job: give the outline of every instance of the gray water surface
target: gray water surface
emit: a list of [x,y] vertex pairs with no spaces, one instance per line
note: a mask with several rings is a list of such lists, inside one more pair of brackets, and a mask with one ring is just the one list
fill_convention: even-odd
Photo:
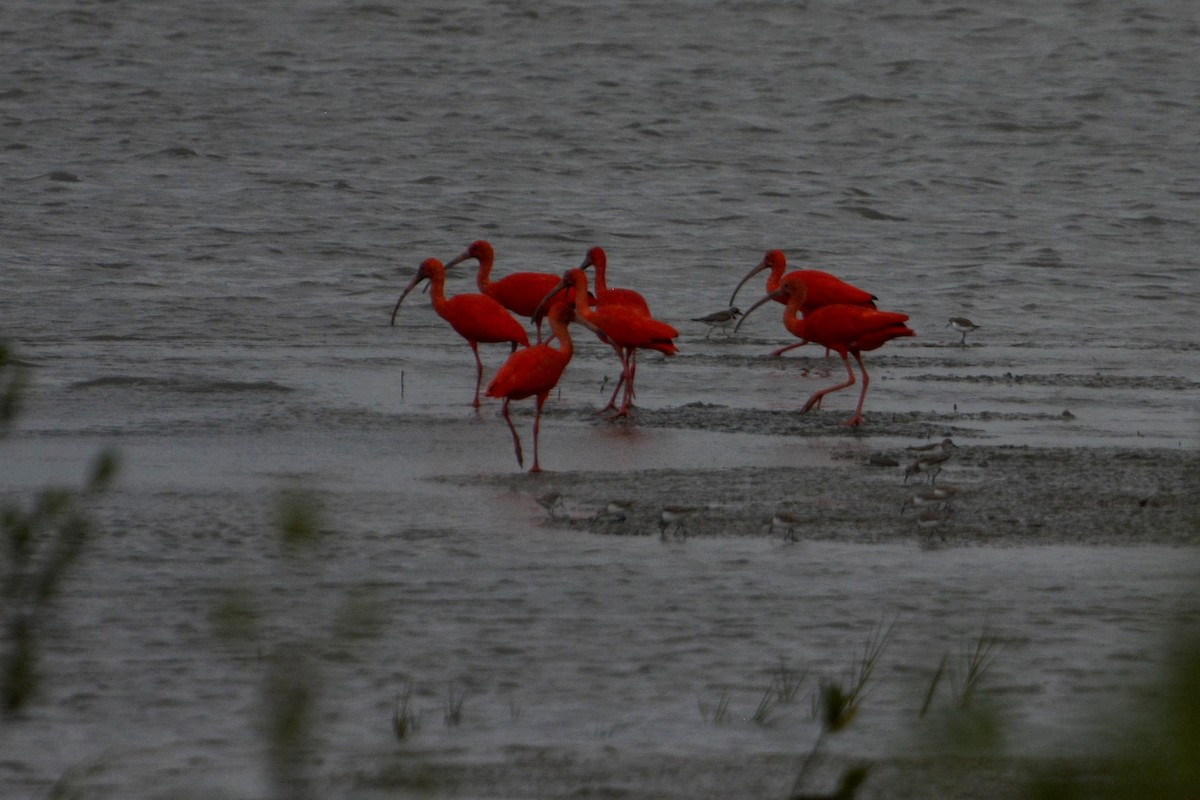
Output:
[[[364,642],[313,648],[324,680],[314,765],[330,796],[359,796],[357,776],[410,751],[480,764],[531,751],[564,758],[653,753],[695,759],[799,753],[816,731],[806,708],[765,727],[747,720],[781,660],[815,674],[842,671],[882,619],[898,620],[875,710],[845,752],[883,753],[909,730],[925,677],[943,651],[991,624],[1009,640],[993,686],[1016,720],[1018,750],[1069,750],[1096,710],[1157,666],[1170,621],[1193,586],[1192,554],[1164,548],[917,549],[910,540],[882,546],[729,538],[665,545],[655,537],[604,537],[553,528],[531,498],[460,480],[518,470],[495,404],[473,413],[471,353],[416,294],[389,328],[390,308],[424,257],[451,258],[477,237],[496,245],[496,273],[575,267],[592,244],[608,249],[610,282],[639,289],[680,333],[678,357],[642,359],[638,405],[658,411],[699,403],[789,413],[843,372],[814,347],[778,361],[765,354],[789,340],[774,309],[759,311],[729,343],[689,319],[724,307],[735,284],[771,247],[784,249],[793,268],[826,269],[877,294],[880,307],[907,312],[918,335],[866,356],[872,376],[865,431],[852,437],[836,425],[854,407],[854,390],[828,398],[829,435],[804,438],[666,427],[611,426],[592,417],[617,375],[611,351],[584,337],[543,428],[543,465],[560,470],[727,468],[741,477],[776,465],[828,465],[904,414],[933,434],[951,424],[992,445],[1196,449],[1198,395],[1200,24],[1194,3],[944,3],[636,2],[254,3],[10,2],[0,14],[0,331],[31,369],[27,412],[0,448],[0,491],[18,503],[47,483],[77,484],[96,450],[115,445],[125,464],[119,488],[94,510],[103,530],[65,586],[45,645],[43,693],[22,720],[0,723],[0,796],[43,797],[60,777],[86,797],[266,796],[260,693],[264,664],[212,633],[211,611],[231,587],[264,597],[265,642],[321,639],[347,594],[365,592],[385,620]],[[301,568],[279,557],[272,516],[277,491],[292,485],[320,492],[329,529],[318,563]],[[397,744],[390,728],[394,700],[411,688],[425,722],[411,743]],[[463,725],[442,724],[447,685],[468,691]],[[945,321],[960,314],[982,325],[962,346]],[[734,721],[712,726],[703,716],[727,692]],[[450,292],[474,291],[469,263],[451,275]],[[738,295],[744,309],[764,290],[758,278]],[[505,348],[483,347],[489,373]]]

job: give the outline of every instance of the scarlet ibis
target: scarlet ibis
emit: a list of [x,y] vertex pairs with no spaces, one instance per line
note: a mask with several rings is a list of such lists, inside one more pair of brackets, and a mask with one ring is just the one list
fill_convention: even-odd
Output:
[[[597,246],[589,249],[579,268],[585,270],[590,266],[594,267],[596,272],[594,297],[596,306],[618,305],[632,309],[650,317],[649,305],[643,295],[632,289],[607,286],[607,256],[603,248]],[[616,409],[616,398],[625,384],[626,373],[624,369],[608,402],[598,413]],[[636,372],[636,350],[629,355],[629,373]]]
[[494,299],[507,309],[518,316],[532,318],[541,300],[559,284],[559,274],[527,271],[511,273],[493,282],[490,277],[496,255],[492,246],[487,240],[477,240],[469,245],[463,252],[446,263],[447,270],[465,260],[473,258],[480,263],[476,281],[479,292]]
[[869,376],[861,357],[861,352],[873,350],[894,338],[916,335],[914,331],[905,325],[909,315],[896,312],[887,312],[859,305],[838,304],[822,306],[801,319],[800,311],[806,300],[807,284],[802,276],[785,276],[779,288],[759,300],[746,312],[738,326],[756,309],[768,301],[783,299],[786,303],[784,314],[784,324],[791,333],[799,338],[820,344],[839,353],[847,367],[848,379],[844,382],[814,393],[800,411],[804,413],[818,406],[825,395],[849,387],[855,383],[855,374],[849,363],[848,354],[852,354],[859,365],[862,376],[862,388],[855,413],[845,424],[852,426],[861,424],[863,420],[861,412],[869,384]]
[[951,328],[955,331],[962,334],[961,344],[965,347],[965,338],[967,334],[981,327],[975,324],[969,319],[961,317],[951,317],[947,326]]
[[482,294],[464,293],[445,298],[445,268],[439,260],[430,258],[422,262],[417,273],[400,296],[393,310],[390,324],[394,326],[396,317],[404,299],[421,281],[428,280],[431,288],[432,305],[436,313],[448,322],[454,330],[468,342],[475,356],[477,376],[473,405],[477,409],[480,405],[479,393],[482,379],[483,366],[478,350],[478,343],[491,343],[510,342],[514,351],[518,345],[529,346],[528,335],[520,323],[497,301]]
[[[803,279],[807,290],[807,298],[799,310],[804,316],[821,306],[835,304],[859,305],[874,308],[876,297],[868,292],[852,285],[827,272],[816,270],[794,270],[786,275]],[[766,286],[767,292],[773,292],[780,287],[787,265],[786,258],[782,250],[774,249],[767,252],[762,260],[742,278],[731,296],[730,303],[732,307],[739,289],[751,278],[763,270],[769,270]],[[803,345],[805,340],[774,350],[771,355],[778,356],[787,351]],[[786,302],[781,296],[777,301]]]
[[[575,310],[564,301],[550,306],[548,321],[559,343],[557,347],[545,342],[513,352],[499,369],[486,389],[486,396],[504,399],[502,413],[511,431],[518,464],[523,467],[523,454],[519,436],[509,414],[509,403],[514,400],[536,397],[536,408],[533,429],[533,464],[529,472],[541,472],[539,461],[539,442],[540,422],[543,406],[549,394],[558,383],[573,354],[573,343],[567,326]],[[553,517],[553,504],[550,508]]]
[[632,408],[636,363],[633,357],[637,349],[652,349],[671,356],[678,351],[673,341],[679,332],[673,327],[627,306],[617,305],[598,305],[594,310],[587,306],[587,277],[582,269],[576,268],[565,271],[558,286],[542,302],[547,305],[559,291],[574,289],[575,319],[596,333],[616,350],[622,362],[622,380],[624,384],[624,394],[621,406],[617,408],[614,417],[630,416]]
[[623,288],[610,288],[607,284],[607,259],[606,252],[600,247],[596,246],[589,249],[584,260],[580,265],[580,269],[585,269],[590,266],[594,266],[596,275],[594,283],[595,289],[595,302],[596,306],[607,305],[621,305],[633,308],[642,312],[647,316],[651,314],[648,303],[643,295],[631,289]]

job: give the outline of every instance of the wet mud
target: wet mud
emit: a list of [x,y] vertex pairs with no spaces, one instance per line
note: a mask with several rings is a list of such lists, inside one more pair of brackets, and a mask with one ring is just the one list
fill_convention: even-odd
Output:
[[[1050,447],[988,444],[962,415],[952,421],[925,414],[872,415],[869,436],[835,426],[832,413],[805,415],[729,408],[698,403],[668,410],[638,411],[636,425],[794,436],[800,466],[764,468],[631,469],[612,472],[580,471],[442,478],[454,483],[490,484],[499,490],[525,494],[547,505],[543,524],[607,535],[723,536],[781,536],[792,539],[874,543],[911,541],[925,545],[1132,544],[1200,544],[1200,455],[1186,448]],[[845,448],[834,445],[831,464],[806,464],[801,452],[810,436],[844,436]],[[946,497],[928,496],[932,488],[946,488]],[[943,454],[942,462],[928,465],[921,460]],[[664,519],[664,508],[679,509]],[[944,438],[954,445],[942,450]]]

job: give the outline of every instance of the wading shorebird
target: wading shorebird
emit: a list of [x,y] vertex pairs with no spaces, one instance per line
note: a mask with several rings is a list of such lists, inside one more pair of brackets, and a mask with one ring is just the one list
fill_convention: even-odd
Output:
[[919,513],[916,524],[919,530],[931,534],[936,530],[944,526],[947,522],[952,512],[948,509],[928,509]]
[[708,325],[708,329],[705,335],[706,340],[714,330],[720,329],[726,337],[730,336],[729,328],[737,323],[737,318],[742,314],[737,307],[731,307],[725,310],[716,312],[697,318],[692,318],[692,321],[699,322]]
[[469,245],[463,252],[445,263],[445,269],[449,269],[465,260],[476,259],[479,265],[476,281],[480,293],[492,298],[517,316],[533,319],[536,325],[540,341],[541,320],[532,318],[543,296],[558,284],[559,276],[554,273],[532,272],[514,272],[494,281],[490,279],[495,257],[493,246],[487,240],[477,240]]
[[901,509],[901,514],[909,507],[940,506],[945,510],[949,511],[951,507],[951,498],[958,493],[958,489],[953,486],[943,484],[916,493],[906,499]]
[[649,305],[642,294],[632,289],[607,286],[607,256],[603,248],[596,246],[589,249],[578,269],[585,270],[589,267],[595,268],[594,295],[596,306],[615,305],[625,306],[641,312],[647,317],[651,316]]
[[738,328],[753,311],[768,301],[784,298],[786,302],[783,318],[786,329],[800,339],[817,343],[837,352],[846,365],[847,381],[815,392],[800,411],[804,413],[816,407],[827,394],[847,388],[855,383],[856,377],[847,357],[853,354],[862,375],[862,387],[854,415],[844,423],[850,427],[863,423],[862,410],[870,379],[860,353],[876,349],[892,339],[916,335],[905,323],[909,315],[896,312],[880,311],[872,307],[843,304],[821,306],[801,318],[800,313],[806,301],[808,289],[804,278],[785,275],[780,287],[755,303],[738,322]]
[[401,304],[411,291],[424,280],[429,280],[432,306],[435,312],[446,321],[470,345],[476,361],[476,383],[472,406],[479,408],[483,367],[477,344],[509,342],[514,352],[519,345],[528,346],[529,342],[525,329],[499,302],[483,294],[463,293],[447,298],[445,294],[445,268],[439,260],[430,258],[422,262],[417,273],[398,299],[391,316],[390,324],[394,326]]
[[588,290],[586,274],[580,267],[565,271],[559,285],[543,299],[543,305],[549,305],[558,292],[574,288],[575,320],[592,330],[616,351],[622,363],[622,376],[617,388],[625,387],[621,405],[617,407],[613,418],[629,416],[632,412],[636,371],[636,350],[641,349],[652,349],[669,356],[678,351],[673,341],[679,334],[674,327],[654,319],[627,305],[611,304],[590,308],[587,303]]
[[904,484],[911,477],[918,474],[925,473],[929,474],[929,483],[933,484],[942,467],[952,456],[952,451],[948,450],[920,456],[905,468]]
[[[806,296],[799,309],[803,316],[825,305],[858,305],[869,308],[875,308],[876,297],[870,293],[844,281],[830,273],[818,270],[796,270],[785,273],[787,262],[782,250],[769,250],[758,264],[742,278],[730,298],[730,307],[734,305],[737,293],[748,280],[763,270],[769,270],[765,291],[772,293],[779,289],[785,278],[802,280],[806,288]],[[771,355],[776,356],[807,343],[806,340],[776,349]],[[786,305],[787,299],[781,296],[773,299]]]
[[[533,462],[530,472],[535,473],[541,472],[539,461],[539,434],[543,406],[550,393],[557,385],[573,354],[573,343],[567,326],[574,313],[573,307],[566,302],[558,302],[548,311],[548,321],[554,334],[551,340],[515,351],[499,369],[486,390],[487,397],[503,398],[502,414],[512,434],[517,462],[523,468],[523,455],[520,439],[509,414],[510,401],[534,397],[536,401],[533,429]],[[549,342],[556,337],[559,343],[557,347]]]
[[676,535],[682,537],[687,535],[687,530],[684,524],[684,520],[697,511],[699,507],[689,507],[673,505],[662,507],[660,515],[659,528],[661,537],[666,539],[668,531],[674,531]]
[[768,533],[782,533],[783,537],[788,541],[796,541],[796,537],[795,532],[796,528],[804,524],[805,520],[798,515],[792,512],[784,510],[777,510],[768,525]]
[[960,342],[961,346],[965,346],[965,338],[967,334],[981,327],[975,324],[969,319],[962,317],[953,317],[949,319],[947,327],[951,328],[955,331],[961,333],[962,337]]
[[564,507],[564,499],[561,493],[557,491],[550,491],[535,498],[536,502],[546,510],[550,519],[556,519],[562,511]]
[[[593,304],[597,309],[607,306],[621,306],[650,318],[651,314],[648,302],[642,294],[634,290],[620,287],[609,287],[607,281],[607,255],[603,248],[594,245],[587,252],[578,269],[585,270],[592,266],[595,270],[594,291],[591,295],[595,298]],[[616,399],[625,383],[627,370],[623,371],[607,404],[599,410],[598,414],[617,410]],[[636,373],[636,349],[629,356],[629,374]]]
[[914,452],[927,452],[937,450],[946,451],[957,447],[951,438],[947,437],[939,442],[930,443],[922,445],[915,445],[905,448],[909,451]]
[[636,501],[628,499],[614,499],[607,502],[604,509],[597,511],[593,520],[600,522],[625,522],[635,507]]

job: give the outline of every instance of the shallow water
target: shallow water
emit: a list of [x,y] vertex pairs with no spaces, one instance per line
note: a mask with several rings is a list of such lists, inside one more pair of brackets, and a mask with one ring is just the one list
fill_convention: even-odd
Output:
[[[392,703],[409,686],[424,722],[403,753],[476,765],[530,751],[566,759],[653,752],[684,760],[797,753],[815,732],[807,707],[786,709],[771,726],[747,721],[781,660],[814,676],[844,670],[880,620],[897,618],[870,716],[843,748],[875,755],[907,737],[925,680],[944,651],[991,624],[1007,643],[990,687],[1011,711],[1022,749],[1071,749],[1073,733],[1154,666],[1194,580],[1192,551],[1155,547],[918,548],[912,537],[885,545],[737,538],[608,537],[549,525],[529,495],[495,484],[518,469],[495,404],[471,411],[472,357],[416,294],[389,328],[390,308],[423,257],[450,258],[480,236],[497,246],[497,272],[574,267],[594,243],[608,249],[612,282],[640,289],[681,333],[677,358],[643,357],[637,387],[643,423],[610,425],[593,417],[615,378],[611,353],[586,337],[546,414],[541,461],[561,473],[720,469],[751,487],[772,467],[824,467],[950,431],[964,444],[1196,450],[1199,369],[1195,130],[1200,107],[1200,26],[1191,3],[962,6],[901,2],[880,10],[779,2],[545,3],[471,1],[449,9],[292,2],[168,9],[123,0],[102,4],[20,2],[0,23],[0,49],[11,72],[1,86],[0,331],[29,366],[33,384],[21,424],[0,446],[0,489],[17,502],[47,483],[77,484],[96,450],[116,446],[124,465],[119,489],[94,511],[104,530],[66,586],[45,644],[45,693],[22,720],[0,724],[0,795],[43,796],[61,775],[84,796],[267,795],[258,722],[263,665],[213,635],[209,618],[225,587],[245,586],[270,609],[264,643],[327,635],[332,607],[362,589],[386,619],[366,640],[315,647],[323,679],[317,774],[334,797],[369,794],[359,780],[393,759]],[[844,370],[813,347],[776,361],[764,355],[787,340],[775,308],[759,310],[729,342],[690,319],[724,307],[739,278],[775,246],[797,267],[827,269],[876,293],[882,307],[906,311],[919,335],[866,355],[872,378],[863,431],[842,430],[854,390],[829,398],[821,415],[798,422],[790,413]],[[299,569],[278,556],[271,518],[277,491],[293,485],[320,492],[329,529],[319,562]],[[695,409],[779,411],[780,426],[704,427]],[[468,692],[462,726],[441,721],[449,681]],[[956,314],[983,325],[962,345],[945,320]],[[728,691],[731,722],[714,726],[704,715]],[[452,292],[472,289],[467,264],[450,278]],[[744,309],[763,291],[757,278],[737,296]],[[696,796],[696,782],[659,789]],[[484,347],[489,372],[504,348]],[[528,447],[529,415],[514,415]]]

